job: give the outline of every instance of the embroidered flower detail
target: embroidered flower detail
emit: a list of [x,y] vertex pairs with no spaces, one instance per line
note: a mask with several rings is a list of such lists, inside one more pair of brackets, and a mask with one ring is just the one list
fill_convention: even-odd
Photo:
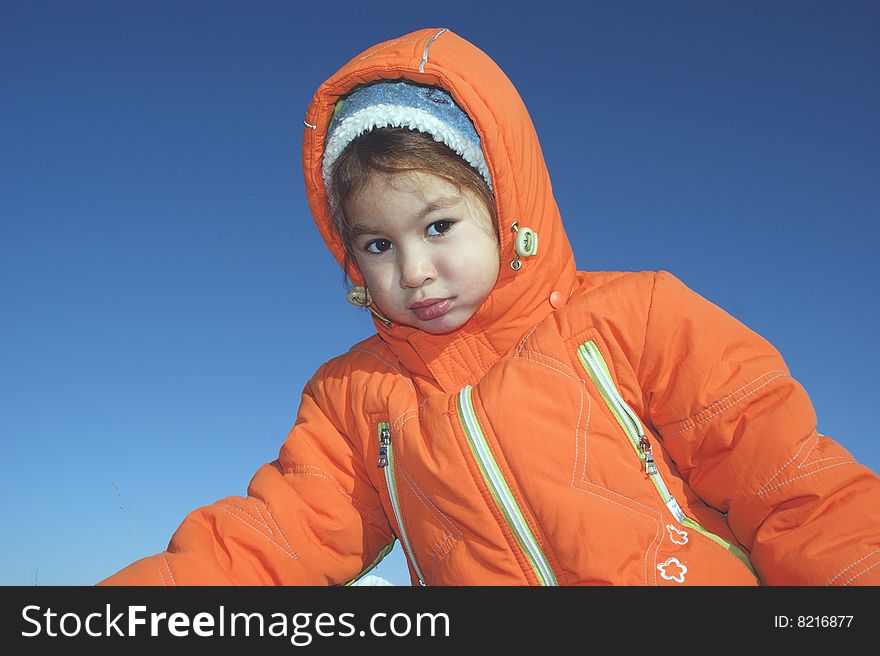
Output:
[[678,529],[670,524],[667,524],[666,527],[669,533],[671,541],[675,544],[679,545],[683,545],[688,543],[688,536],[687,532]]
[[685,575],[688,571],[687,567],[676,558],[672,557],[657,566],[657,568],[660,572],[663,579],[674,581],[678,583],[683,583]]

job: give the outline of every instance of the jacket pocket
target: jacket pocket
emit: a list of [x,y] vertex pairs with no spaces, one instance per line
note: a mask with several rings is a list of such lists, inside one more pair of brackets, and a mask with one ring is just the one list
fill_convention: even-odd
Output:
[[461,539],[461,533],[444,513],[439,510],[419,484],[417,478],[401,459],[400,440],[404,435],[387,421],[377,421],[375,425],[377,448],[376,465],[380,471],[388,493],[388,498],[403,550],[420,585],[426,585],[435,580],[448,555]]
[[702,527],[698,522],[687,516],[676,498],[671,494],[658,469],[654,457],[652,444],[645,431],[639,418],[623,399],[613,380],[610,370],[595,341],[589,340],[577,347],[578,358],[605,403],[611,411],[627,438],[646,475],[650,480],[663,503],[679,525],[688,527],[707,538],[733,555],[757,578],[756,574],[747,555],[735,545]]

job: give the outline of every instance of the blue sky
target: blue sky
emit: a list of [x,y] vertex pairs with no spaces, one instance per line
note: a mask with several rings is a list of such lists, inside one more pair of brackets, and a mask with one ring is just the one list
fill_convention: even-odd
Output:
[[[878,397],[877,225],[880,218],[880,8],[872,2],[540,2],[527,11],[495,3],[364,3],[343,0],[307,8],[300,2],[56,2],[0,2],[0,419],[5,508],[0,551],[0,585],[91,584],[143,555],[159,552],[188,511],[227,495],[242,494],[258,465],[273,459],[295,418],[301,389],[317,366],[373,332],[369,320],[345,302],[341,273],[321,242],[306,205],[299,163],[303,114],[315,87],[351,57],[374,43],[425,27],[447,27],[475,43],[496,60],[516,85],[533,116],[580,269],[603,270],[667,269],[774,343],[814,401],[821,431],[837,438],[862,462],[880,471],[880,452],[871,414]],[[376,572],[397,584],[408,580],[397,549]]]

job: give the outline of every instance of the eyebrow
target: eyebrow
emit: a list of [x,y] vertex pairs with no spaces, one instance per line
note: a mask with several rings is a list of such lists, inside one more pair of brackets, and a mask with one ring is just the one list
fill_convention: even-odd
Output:
[[[422,219],[427,215],[435,211],[456,205],[460,200],[460,196],[440,196],[427,203],[414,217],[415,222]],[[359,222],[350,225],[349,230],[351,237],[353,238],[378,232],[373,226]]]

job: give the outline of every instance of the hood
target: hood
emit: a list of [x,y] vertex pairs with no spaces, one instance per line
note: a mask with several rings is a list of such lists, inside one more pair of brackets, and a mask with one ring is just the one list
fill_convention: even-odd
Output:
[[[351,60],[318,88],[306,112],[303,145],[303,170],[310,209],[324,241],[341,266],[344,258],[343,247],[333,227],[322,176],[322,157],[326,135],[336,101],[360,85],[383,80],[404,79],[445,89],[470,117],[478,133],[491,176],[499,223],[501,263],[498,281],[486,301],[465,326],[447,335],[432,335],[408,326],[389,326],[374,318],[378,334],[397,356],[401,364],[416,377],[428,378],[446,392],[454,392],[467,384],[475,384],[492,365],[522,338],[524,333],[569,299],[575,282],[574,257],[553,198],[549,176],[532,121],[516,89],[500,68],[481,50],[445,28],[423,29],[371,47]],[[518,271],[510,266],[516,258],[514,223],[538,233],[538,254],[522,259]],[[351,278],[362,284],[355,270]]]

